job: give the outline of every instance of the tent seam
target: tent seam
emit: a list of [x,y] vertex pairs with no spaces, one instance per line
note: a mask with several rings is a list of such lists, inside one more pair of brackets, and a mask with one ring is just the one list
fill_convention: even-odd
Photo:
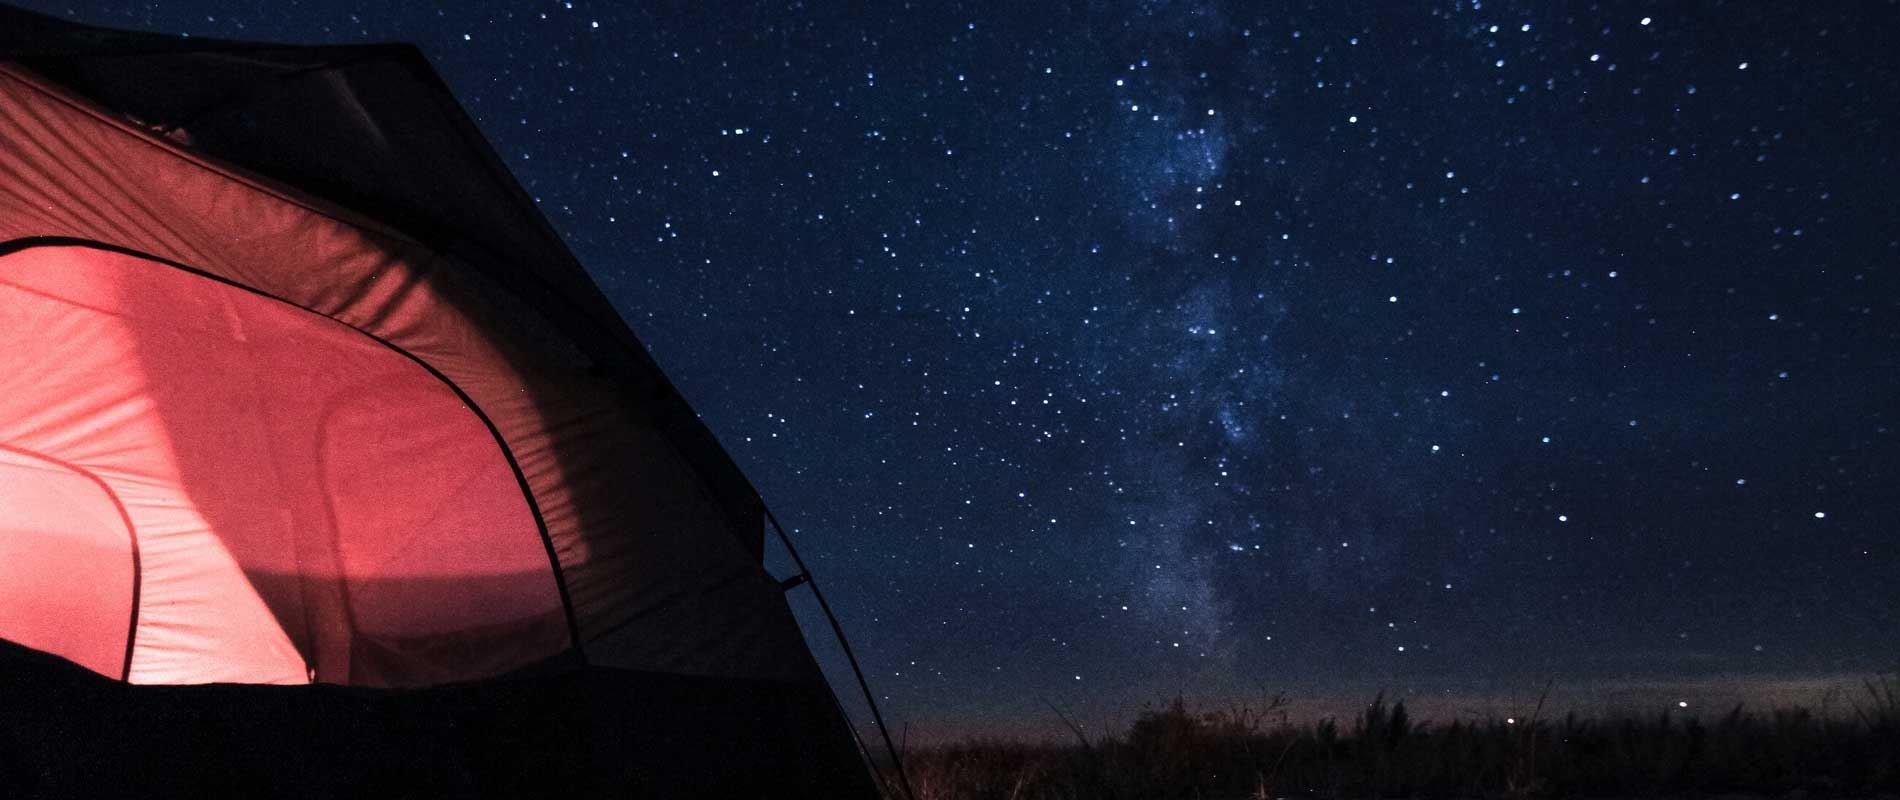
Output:
[[108,499],[112,502],[124,525],[129,539],[132,580],[126,645],[120,681],[128,684],[137,634],[142,584],[142,563],[137,532],[127,509],[118,495],[104,479],[85,467],[32,450],[0,443],[0,449],[26,457],[33,458],[83,476],[98,486]]

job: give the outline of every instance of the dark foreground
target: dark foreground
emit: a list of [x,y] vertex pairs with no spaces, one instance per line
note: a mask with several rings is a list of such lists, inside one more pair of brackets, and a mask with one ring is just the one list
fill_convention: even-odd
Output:
[[918,799],[1215,798],[1325,797],[1329,798],[1696,797],[1900,797],[1900,679],[1870,680],[1845,714],[1828,720],[1800,708],[1753,712],[1739,707],[1714,720],[1665,714],[1641,719],[1593,720],[1575,717],[1422,724],[1410,719],[1403,705],[1375,700],[1361,716],[1342,725],[1330,720],[1304,728],[1273,721],[1274,708],[1193,714],[1180,702],[1145,712],[1119,737],[1059,746],[975,742],[914,752],[906,764]]
[[814,708],[827,709],[831,701],[822,686],[710,680],[551,665],[543,672],[464,686],[419,690],[367,690],[330,686],[130,686],[104,678],[62,660],[0,641],[0,798],[293,797],[343,798],[552,797],[874,797],[857,753],[829,745],[843,737],[808,731]]

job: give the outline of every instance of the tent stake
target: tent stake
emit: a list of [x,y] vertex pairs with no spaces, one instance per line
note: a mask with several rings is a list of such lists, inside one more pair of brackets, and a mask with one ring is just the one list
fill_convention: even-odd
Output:
[[872,714],[887,751],[899,776],[899,782],[908,800],[915,800],[916,796],[909,782],[907,772],[859,663],[838,620],[832,611],[812,573],[799,555],[785,530],[770,509],[761,500],[761,507],[781,542],[799,570],[799,574],[809,586],[843,651]]

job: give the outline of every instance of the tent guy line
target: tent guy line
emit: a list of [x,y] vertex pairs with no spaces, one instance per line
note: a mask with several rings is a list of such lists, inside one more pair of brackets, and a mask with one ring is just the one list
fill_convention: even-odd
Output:
[[[877,701],[841,624],[833,612],[816,579],[798,552],[789,535],[770,508],[762,502],[761,506],[767,520],[799,571],[795,577],[780,585],[787,591],[802,583],[808,585],[841,648],[869,710],[898,776],[898,782],[908,799],[915,800],[916,796],[911,784],[899,749],[894,743]],[[866,752],[867,763],[875,765]]]

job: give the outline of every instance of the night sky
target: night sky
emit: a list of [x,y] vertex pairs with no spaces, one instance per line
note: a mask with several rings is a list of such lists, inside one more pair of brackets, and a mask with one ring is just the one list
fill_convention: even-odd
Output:
[[[871,14],[806,3],[459,3],[167,2],[126,11],[29,1],[28,7],[95,24],[218,37],[321,43],[410,40],[422,47],[580,258],[797,538],[847,628],[889,715],[920,737],[1061,734],[1051,704],[1089,725],[1109,725],[1169,696],[1222,705],[1285,689],[1306,713],[1330,713],[1389,688],[1438,716],[1516,708],[1553,681],[1558,703],[1653,710],[1731,701],[1815,703],[1827,686],[1900,666],[1900,203],[1900,4],[1868,1],[1793,12],[1755,4],[1310,3],[870,4]],[[801,604],[804,625],[841,691],[851,686],[820,619]]]

